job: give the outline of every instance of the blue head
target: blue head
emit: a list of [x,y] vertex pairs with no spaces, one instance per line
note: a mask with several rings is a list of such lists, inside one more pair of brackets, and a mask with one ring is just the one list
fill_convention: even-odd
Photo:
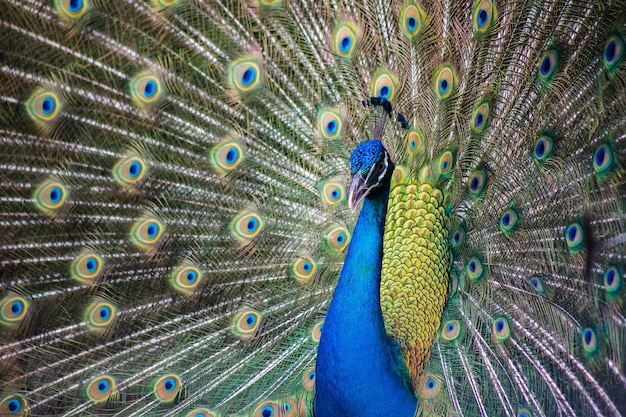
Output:
[[380,140],[369,140],[356,147],[351,156],[350,161],[350,166],[352,178],[352,182],[349,190],[348,203],[350,209],[354,211],[360,201],[365,197],[374,195],[384,186],[388,186],[395,167],[387,151]]

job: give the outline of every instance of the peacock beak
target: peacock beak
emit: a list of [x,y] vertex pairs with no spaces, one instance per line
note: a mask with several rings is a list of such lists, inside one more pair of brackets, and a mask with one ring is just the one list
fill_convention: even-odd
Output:
[[364,178],[360,172],[358,172],[353,176],[348,195],[348,206],[353,213],[356,209],[360,201],[366,196],[370,189],[367,183],[366,178]]

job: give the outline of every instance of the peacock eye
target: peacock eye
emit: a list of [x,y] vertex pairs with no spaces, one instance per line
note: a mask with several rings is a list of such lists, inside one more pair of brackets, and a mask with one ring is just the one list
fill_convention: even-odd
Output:
[[384,161],[380,161],[376,166],[376,168],[375,168],[377,172],[382,172],[384,170],[385,166]]

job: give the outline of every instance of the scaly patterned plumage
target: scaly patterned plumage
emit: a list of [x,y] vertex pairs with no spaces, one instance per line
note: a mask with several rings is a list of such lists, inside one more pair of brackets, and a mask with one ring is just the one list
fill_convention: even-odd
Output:
[[[359,142],[381,138],[395,165],[382,244],[380,303],[388,340],[399,361],[393,367],[416,396],[419,415],[508,416],[626,415],[625,337],[626,205],[626,65],[625,61],[626,5],[625,1],[348,1],[54,0],[0,0],[0,415],[240,415],[310,415],[314,404],[316,354],[325,318],[341,270],[357,271],[357,262],[344,262],[347,246],[362,249],[366,241],[350,239],[356,218],[348,208],[348,157]],[[361,374],[344,367],[336,397],[374,411]],[[379,120],[388,114],[361,101],[382,96],[394,105],[385,130]],[[355,319],[354,347],[364,342]],[[346,305],[359,305],[356,295]]]

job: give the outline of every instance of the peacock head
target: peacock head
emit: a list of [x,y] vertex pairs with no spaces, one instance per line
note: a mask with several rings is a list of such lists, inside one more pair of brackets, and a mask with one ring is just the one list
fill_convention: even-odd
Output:
[[395,167],[387,151],[380,140],[369,140],[358,145],[353,152],[350,158],[350,165],[352,180],[349,192],[348,199],[349,208],[354,211],[362,199],[370,195],[374,195],[384,186],[388,186]]

